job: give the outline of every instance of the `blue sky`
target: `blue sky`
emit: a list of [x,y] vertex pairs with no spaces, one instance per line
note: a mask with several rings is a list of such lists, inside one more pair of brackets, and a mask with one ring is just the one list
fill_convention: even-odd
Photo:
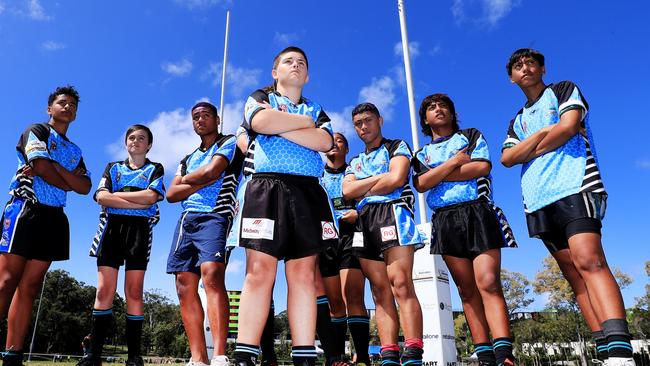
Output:
[[[340,1],[283,3],[264,1],[179,0],[142,1],[0,0],[0,84],[4,89],[0,101],[4,134],[0,134],[0,175],[8,185],[16,166],[14,147],[21,131],[30,123],[46,121],[47,94],[60,84],[75,84],[81,95],[78,116],[67,135],[81,147],[95,187],[107,161],[124,159],[123,134],[131,123],[150,124],[155,136],[150,158],[165,164],[168,184],[179,160],[200,143],[191,128],[188,108],[201,98],[218,103],[226,9],[231,9],[231,30],[226,89],[225,132],[235,131],[248,93],[269,83],[272,58],[282,48],[292,43],[306,49],[310,63],[310,80],[304,95],[322,104],[334,121],[336,129],[346,132],[354,155],[363,148],[351,127],[349,112],[356,103],[368,100],[378,105],[385,118],[384,135],[410,141],[409,115],[403,72],[398,15],[396,1]],[[616,6],[606,2],[551,1],[537,2],[509,0],[406,1],[416,105],[428,94],[445,91],[454,99],[462,127],[478,127],[487,138],[492,156],[495,198],[510,219],[521,248],[503,251],[503,267],[533,278],[547,252],[539,241],[527,238],[519,185],[519,168],[505,169],[497,162],[509,120],[525,101],[520,89],[509,83],[504,65],[513,49],[532,46],[547,55],[547,82],[571,79],[581,87],[591,107],[591,121],[609,200],[602,238],[610,265],[619,267],[636,280],[623,294],[629,307],[648,281],[642,266],[650,257],[649,241],[642,233],[649,220],[641,214],[650,203],[644,187],[650,176],[650,153],[645,143],[650,129],[640,115],[649,96],[650,77],[646,34],[648,3],[637,0]],[[99,208],[89,196],[71,195],[66,209],[71,223],[71,260],[54,264],[86,283],[96,284],[96,263],[87,254],[96,227]],[[162,218],[154,233],[154,244],[145,287],[162,289],[175,301],[174,278],[164,272],[174,226],[180,214],[179,205],[161,204]],[[228,288],[240,289],[244,270],[243,253],[237,252],[227,275]],[[276,310],[285,309],[286,286],[280,274],[276,292]],[[545,300],[541,296],[530,308],[542,308]],[[454,309],[461,306],[452,288]]]

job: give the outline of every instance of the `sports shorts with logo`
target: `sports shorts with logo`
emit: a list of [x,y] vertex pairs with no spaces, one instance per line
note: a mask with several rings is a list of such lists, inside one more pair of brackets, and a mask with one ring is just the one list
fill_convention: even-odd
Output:
[[137,216],[114,214],[105,214],[100,217],[100,223],[98,231],[94,238],[90,253],[91,256],[97,257],[97,266],[106,266],[118,269],[120,266],[125,265],[125,270],[146,270],[149,259],[151,249],[153,229],[153,219],[145,216]]
[[568,239],[572,236],[579,233],[601,233],[602,220],[605,216],[607,195],[602,193],[582,192],[565,197],[538,210],[525,214],[530,237],[535,237],[541,239],[551,253],[568,248]]
[[0,242],[0,253],[6,253],[18,255],[30,260],[53,261],[60,261],[69,259],[69,223],[62,207],[50,206],[36,203],[13,196],[4,209],[2,220],[3,226]]
[[255,173],[247,184],[245,189],[239,233],[239,246],[266,253],[280,259],[288,260],[306,257],[320,253],[328,247],[336,244],[338,240],[338,229],[328,195],[320,184],[318,178],[277,173]]
[[383,252],[388,249],[399,246],[413,246],[416,251],[424,246],[421,235],[417,228],[413,217],[413,213],[405,202],[400,200],[395,202],[374,203],[365,205],[359,214],[359,218],[361,233],[355,233],[355,238],[353,238],[353,247],[357,255],[361,258],[379,261],[383,261]]
[[431,249],[431,254],[447,255],[462,258],[473,259],[483,252],[493,249],[516,246],[512,232],[503,212],[486,199],[480,198],[475,200],[463,202],[436,209],[431,219],[432,226]]
[[352,246],[354,234],[357,230],[357,225],[348,223],[340,220],[339,225],[339,239],[335,245],[328,248],[319,255],[319,267],[322,277],[338,276],[340,270],[347,269],[360,269],[360,263],[354,252]]
[[231,223],[229,217],[218,213],[186,211],[181,216],[177,224],[167,263],[167,273],[190,272],[200,274],[200,265],[205,262],[212,262],[225,263],[226,259],[225,241]]

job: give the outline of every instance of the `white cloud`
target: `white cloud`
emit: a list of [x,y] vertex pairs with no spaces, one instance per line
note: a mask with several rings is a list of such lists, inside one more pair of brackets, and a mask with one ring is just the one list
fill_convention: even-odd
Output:
[[61,50],[66,48],[66,45],[60,42],[49,40],[50,41],[43,42],[41,46],[44,50],[51,51],[56,51]]
[[457,23],[461,23],[468,20],[481,25],[495,26],[502,19],[510,13],[512,9],[520,5],[522,0],[454,0],[451,10],[454,17]]
[[192,62],[185,58],[180,61],[175,63],[167,62],[162,63],[161,67],[163,71],[173,76],[177,77],[181,77],[186,75],[190,73],[193,67]]
[[[260,87],[260,81],[259,81],[262,70],[260,69],[250,69],[242,67],[240,68],[228,63],[226,73],[226,95],[231,95],[235,97],[241,96],[243,92],[251,93],[254,88]],[[217,63],[211,63],[208,69],[201,77],[202,80],[211,80],[213,86],[218,86],[221,84],[222,70],[222,61]]]
[[640,169],[644,169],[645,170],[650,169],[650,160],[648,159],[640,159],[635,162],[636,167]]
[[187,8],[191,10],[199,8],[206,8],[222,4],[227,5],[233,2],[229,0],[175,0],[176,3]]
[[371,84],[362,88],[359,93],[359,102],[371,102],[378,108],[384,119],[389,120],[392,118],[393,111],[395,103],[395,95],[394,91],[395,83],[393,79],[389,76],[383,76],[380,78],[373,78]]
[[39,0],[29,0],[28,4],[27,13],[28,17],[34,20],[45,21],[51,19],[51,16],[47,14],[43,7],[39,2]]
[[[411,59],[414,59],[420,55],[420,47],[419,42],[409,42],[409,54]],[[394,53],[396,56],[403,57],[403,45],[401,40],[394,45]]]
[[228,262],[228,264],[226,268],[226,274],[231,274],[231,275],[244,273],[243,272],[245,268],[245,264],[243,260],[235,259],[237,260],[232,260]]
[[278,45],[284,47],[293,44],[301,38],[301,36],[296,33],[281,33],[276,31],[274,35],[273,42]]
[[[200,144],[200,140],[194,131],[189,109],[179,108],[171,111],[163,111],[150,121],[142,123],[150,128],[154,136],[154,144],[148,155],[149,160],[160,162],[165,168],[166,174],[170,175],[174,174],[181,159],[194,150]],[[232,104],[225,104],[224,109],[224,134],[233,134],[241,123],[243,112],[243,101]],[[126,157],[123,136],[116,136],[115,142],[105,148],[113,160],[121,160]],[[208,101],[208,98],[202,98],[198,101]]]
[[333,112],[327,111],[327,113],[330,118],[333,131],[341,133],[346,136],[348,140],[352,139],[356,134],[354,130],[353,125],[351,119],[351,112],[354,106],[349,106],[344,108],[342,112]]

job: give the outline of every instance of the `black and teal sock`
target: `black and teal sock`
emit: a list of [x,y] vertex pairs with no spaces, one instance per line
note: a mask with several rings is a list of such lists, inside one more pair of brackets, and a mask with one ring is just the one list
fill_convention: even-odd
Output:
[[476,354],[478,358],[479,364],[481,366],[492,366],[496,365],[496,359],[493,347],[491,342],[486,342],[484,343],[478,343],[474,345],[474,349]]
[[274,324],[274,304],[272,300],[269,312],[262,335],[260,345],[262,356],[262,363],[274,362],[278,360],[274,348],[275,344],[274,339],[275,335]]
[[141,347],[142,331],[144,319],[144,315],[133,315],[126,313],[126,337],[128,352],[128,359],[133,359],[141,357]]
[[423,348],[420,346],[409,346],[405,347],[401,357],[401,366],[421,366],[422,364]]
[[381,355],[381,366],[399,366],[401,365],[400,361],[399,346],[395,344],[396,345],[382,346]]
[[592,332],[592,337],[594,342],[596,346],[597,355],[597,359],[601,361],[605,361],[609,357],[608,354],[607,347],[608,345],[606,336],[602,330]]
[[513,339],[510,337],[502,337],[493,339],[493,348],[497,365],[502,365],[507,360],[514,361],[513,350],[513,344],[512,346]]
[[347,318],[348,325],[357,356],[357,363],[363,363],[369,366],[370,364],[370,358],[368,352],[368,348],[370,336],[369,319],[368,315],[354,315]]
[[317,307],[316,332],[320,341],[323,350],[325,354],[325,365],[329,366],[332,360],[337,357],[332,348],[333,336],[333,326],[331,321],[329,303],[325,294],[317,297],[316,301]]
[[603,332],[606,337],[607,342],[608,358],[633,358],[633,349],[631,345],[631,335],[629,332],[627,321],[624,319],[610,319],[603,322]]
[[294,366],[314,366],[316,359],[317,355],[316,351],[315,346],[293,346],[291,354]]
[[101,359],[101,356],[105,339],[112,321],[113,315],[112,307],[108,309],[93,309],[92,314],[91,348],[90,349],[89,357],[95,359]]
[[333,328],[332,350],[333,356],[343,357],[345,353],[345,345],[347,333],[347,316],[341,317],[332,317],[331,320]]
[[6,351],[2,353],[3,365],[11,366],[18,365],[22,365],[24,354],[22,350],[16,350],[10,349],[12,350],[6,350]]
[[258,346],[241,343],[237,342],[235,348],[233,355],[234,363],[235,366],[255,366],[257,362],[257,359],[260,353],[260,350]]

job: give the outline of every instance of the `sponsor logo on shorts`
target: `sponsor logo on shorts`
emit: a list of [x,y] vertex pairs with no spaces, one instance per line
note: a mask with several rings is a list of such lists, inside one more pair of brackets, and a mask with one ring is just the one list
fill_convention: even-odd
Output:
[[56,141],[52,141],[50,145],[50,149],[53,151],[57,149],[57,145]]
[[321,222],[322,230],[322,239],[325,240],[330,239],[334,239],[338,238],[338,236],[334,227],[333,222],[327,222],[323,221]]
[[286,104],[280,104],[278,107],[280,111],[285,112],[289,111],[288,110],[288,108]]
[[353,240],[352,247],[359,248],[363,248],[364,246],[363,232],[354,232],[353,236]]
[[242,233],[240,237],[250,239],[262,239],[273,240],[274,236],[274,220],[268,219],[244,218],[242,220]]
[[11,223],[11,219],[8,218],[4,220],[4,228],[6,229],[10,227]]
[[397,234],[396,229],[394,225],[386,227],[384,227],[380,228],[382,242],[390,241],[392,240],[396,240],[397,238]]

